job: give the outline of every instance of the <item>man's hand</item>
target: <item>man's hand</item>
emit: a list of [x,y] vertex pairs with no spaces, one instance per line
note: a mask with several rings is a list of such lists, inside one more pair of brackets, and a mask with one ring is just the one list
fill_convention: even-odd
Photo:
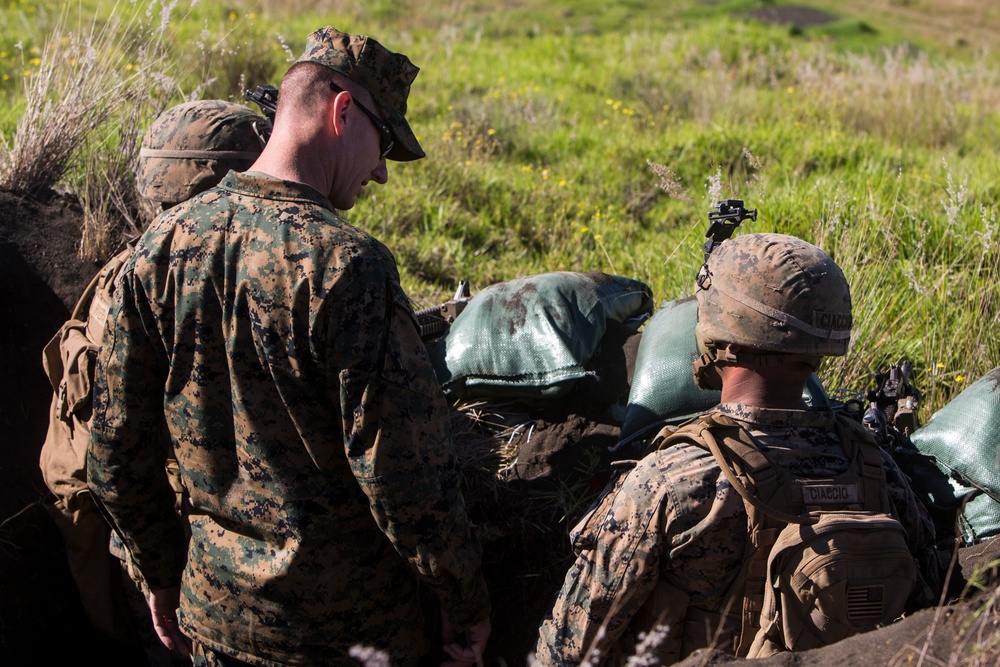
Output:
[[446,612],[442,611],[442,638],[444,643],[443,650],[450,656],[451,660],[442,663],[441,667],[469,667],[480,662],[491,632],[491,623],[488,617],[470,627],[465,632],[465,643],[457,641],[459,634],[451,623]]
[[191,640],[179,630],[176,613],[179,603],[179,586],[165,589],[151,590],[148,602],[154,628],[164,646],[186,658],[190,656],[191,650]]

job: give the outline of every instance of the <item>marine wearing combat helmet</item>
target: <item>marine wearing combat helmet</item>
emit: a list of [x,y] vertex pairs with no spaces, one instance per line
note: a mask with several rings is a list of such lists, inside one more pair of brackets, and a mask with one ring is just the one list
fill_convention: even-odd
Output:
[[[907,601],[910,609],[933,603],[940,580],[932,526],[899,470],[861,427],[830,411],[808,409],[801,394],[806,380],[824,356],[846,354],[851,324],[850,290],[843,273],[823,251],[797,238],[773,234],[749,234],[726,241],[712,252],[697,279],[698,316],[697,335],[704,352],[692,369],[700,386],[722,388],[722,404],[685,425],[665,427],[649,444],[646,455],[613,481],[571,535],[576,559],[540,628],[535,657],[542,665],[621,664],[637,651],[666,665],[709,645],[745,657],[754,647],[761,622],[765,585],[748,566],[763,554],[749,534],[777,535],[779,528],[809,509],[782,504],[795,495],[765,480],[785,481],[795,490],[814,485],[846,489],[859,484],[855,472],[859,455],[864,459],[863,503],[889,513],[906,537],[901,556],[919,576]],[[742,494],[756,478],[762,496],[756,503],[781,505],[785,519],[769,533],[756,533],[773,522]],[[728,473],[722,469],[709,441],[722,442],[729,452],[760,452],[756,468],[745,467],[742,457]],[[840,498],[853,502],[849,492],[839,493]]]

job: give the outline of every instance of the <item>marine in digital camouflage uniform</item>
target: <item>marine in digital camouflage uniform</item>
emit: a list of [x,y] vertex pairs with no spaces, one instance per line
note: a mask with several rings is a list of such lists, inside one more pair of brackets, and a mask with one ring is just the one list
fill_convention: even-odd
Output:
[[[221,100],[199,100],[179,104],[166,110],[155,119],[142,140],[136,174],[136,183],[139,194],[160,210],[166,210],[216,185],[230,170],[244,171],[259,157],[271,129],[267,119],[244,106]],[[126,579],[126,590],[136,623],[136,627],[151,667],[182,664],[184,658],[163,646],[153,629],[146,600],[150,590],[117,533],[111,532],[111,553],[121,560]],[[182,513],[185,496],[175,460],[169,457],[166,466],[171,486],[175,493],[175,508]],[[104,270],[109,272],[106,279],[112,283],[118,283],[121,271],[134,249],[130,246],[113,258]],[[96,322],[106,322],[109,304],[95,300],[90,317]]]
[[[535,657],[540,665],[621,664],[647,639],[641,653],[655,655],[663,665],[680,660],[699,648],[712,646],[733,653],[741,628],[741,605],[726,598],[740,573],[749,531],[745,502],[723,475],[711,452],[697,445],[681,442],[660,450],[654,439],[647,455],[628,472],[619,476],[574,531],[573,542],[577,557],[540,628]],[[845,355],[851,327],[851,304],[848,286],[839,268],[820,250],[794,237],[759,233],[728,240],[713,252],[699,277],[697,337],[705,353],[693,368],[700,387],[722,389],[722,402],[710,416],[745,427],[771,462],[799,478],[824,479],[845,472],[850,463],[839,441],[833,412],[807,409],[802,399],[803,385],[823,355]],[[921,572],[909,604],[915,608],[935,603],[940,584],[933,526],[893,461],[883,452],[882,459],[890,505],[906,532],[908,545]]]
[[[386,159],[413,160],[424,155],[404,116],[409,88],[418,68],[375,41],[326,27],[309,36],[305,53],[283,78],[273,135],[249,173],[229,173],[219,186],[163,213],[144,235],[126,271],[109,318],[110,338],[99,359],[89,470],[91,487],[105,505],[153,592],[150,605],[164,641],[186,651],[186,636],[194,641],[194,664],[234,660],[252,664],[352,664],[351,646],[360,645],[385,652],[393,665],[419,664],[440,643],[457,664],[472,664],[481,654],[489,633],[489,599],[481,573],[481,551],[465,513],[460,474],[448,428],[449,412],[428,359],[391,253],[377,240],[346,222],[336,211],[350,209],[364,184],[387,182]],[[190,544],[172,519],[172,494],[161,469],[170,451],[156,443],[166,428],[189,501]],[[428,636],[420,605],[421,585],[436,594],[447,630],[465,631],[464,640]]]

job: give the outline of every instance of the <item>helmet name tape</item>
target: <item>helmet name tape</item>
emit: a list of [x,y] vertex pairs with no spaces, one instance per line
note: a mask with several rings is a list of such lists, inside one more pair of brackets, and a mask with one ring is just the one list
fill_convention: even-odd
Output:
[[821,329],[828,330],[850,330],[852,324],[851,315],[843,313],[837,313],[817,311],[814,315],[814,325]]

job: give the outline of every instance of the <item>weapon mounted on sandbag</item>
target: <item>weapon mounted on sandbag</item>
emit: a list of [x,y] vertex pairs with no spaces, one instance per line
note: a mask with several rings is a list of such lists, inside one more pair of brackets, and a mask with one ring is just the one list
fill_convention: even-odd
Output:
[[471,291],[467,280],[460,280],[454,297],[450,300],[436,306],[421,310],[415,313],[419,326],[421,339],[425,341],[433,340],[443,335],[466,306],[471,299]]
[[914,449],[908,437],[920,426],[917,411],[921,397],[920,391],[909,382],[913,364],[908,360],[904,360],[898,365],[890,365],[888,372],[875,371],[874,376],[874,387],[867,392],[868,406],[861,421],[873,433],[880,446],[891,454],[900,449]]

